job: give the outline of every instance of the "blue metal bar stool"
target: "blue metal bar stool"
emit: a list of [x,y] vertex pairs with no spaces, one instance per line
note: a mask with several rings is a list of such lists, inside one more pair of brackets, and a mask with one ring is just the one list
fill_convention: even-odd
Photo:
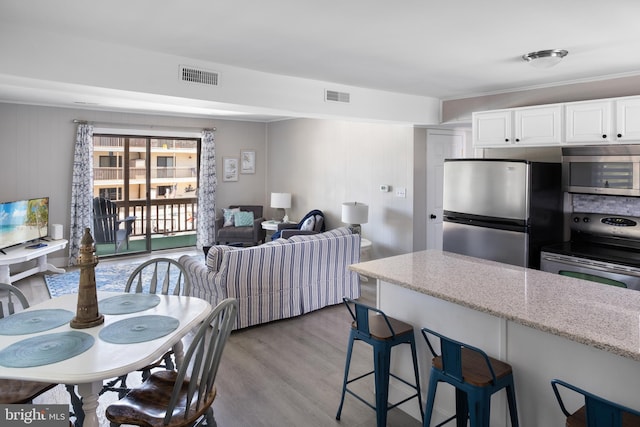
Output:
[[[348,346],[341,399],[336,418],[340,419],[346,391],[376,411],[377,427],[386,427],[387,411],[414,398],[418,399],[421,416],[424,416],[420,391],[415,338],[412,325],[387,316],[382,311],[347,298],[342,298],[353,319]],[[410,383],[390,372],[391,348],[400,344],[410,344],[414,368],[415,384]],[[349,380],[348,378],[354,340],[360,340],[369,344],[373,347],[374,361],[374,370]],[[368,402],[348,388],[348,384],[366,377],[374,373],[375,383],[375,406]],[[390,375],[416,390],[416,393],[397,403],[390,405],[388,401],[389,381]]]
[[[640,412],[623,406],[607,400],[558,379],[553,379],[551,383],[554,393],[562,411],[566,417],[566,427],[623,427],[640,426]],[[565,408],[558,385],[578,393],[584,396],[585,404],[576,411],[571,413]]]
[[[517,412],[514,383],[511,365],[490,357],[482,350],[451,339],[424,327],[421,331],[433,356],[424,421],[424,427],[429,427],[438,383],[442,381],[450,384],[456,388],[456,414],[439,425],[445,424],[455,419],[458,427],[466,427],[469,418],[471,427],[490,427],[490,410],[491,396],[496,392],[504,388],[506,390],[511,422],[512,427],[519,427]],[[441,355],[436,353],[430,341],[429,336],[437,337],[440,341]]]

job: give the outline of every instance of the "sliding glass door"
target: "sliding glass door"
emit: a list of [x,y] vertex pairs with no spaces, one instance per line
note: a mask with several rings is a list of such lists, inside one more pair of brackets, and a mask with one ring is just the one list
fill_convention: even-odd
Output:
[[110,135],[94,135],[94,197],[106,199],[115,204],[116,216],[114,223],[114,242],[96,239],[96,251],[99,256],[127,254],[195,245],[197,201],[196,192],[198,184],[198,166],[200,140],[196,138],[168,138]]

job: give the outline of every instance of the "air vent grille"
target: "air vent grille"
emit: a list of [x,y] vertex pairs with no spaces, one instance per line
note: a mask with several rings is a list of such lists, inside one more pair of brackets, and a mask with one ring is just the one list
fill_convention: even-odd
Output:
[[349,93],[330,90],[326,90],[325,93],[325,100],[328,101],[338,102],[349,103],[350,101],[350,95]]
[[198,69],[192,67],[180,66],[181,81],[217,86],[218,84],[218,78],[219,76],[217,72],[210,71]]

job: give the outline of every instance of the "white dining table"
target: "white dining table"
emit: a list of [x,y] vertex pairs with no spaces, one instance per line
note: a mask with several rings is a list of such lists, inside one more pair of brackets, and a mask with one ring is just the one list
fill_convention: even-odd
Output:
[[[211,311],[211,305],[206,301],[195,297],[159,295],[161,301],[155,306],[146,310],[125,314],[104,314],[104,324],[84,329],[72,329],[68,322],[56,328],[36,333],[15,335],[5,335],[0,332],[0,351],[17,342],[40,335],[72,331],[84,332],[94,337],[94,342],[88,350],[62,361],[33,367],[12,367],[0,366],[0,378],[30,380],[51,383],[77,385],[80,396],[83,400],[84,427],[98,427],[99,423],[97,414],[98,398],[103,385],[103,381],[133,372],[153,362],[161,356],[170,348],[181,350],[180,341],[190,331],[199,325]],[[180,321],[175,330],[159,338],[137,343],[119,344],[108,342],[100,338],[100,331],[113,323],[124,319],[148,315],[170,316]],[[76,313],[78,294],[71,294],[50,299],[24,310],[64,309]],[[111,297],[124,294],[109,292],[98,292],[98,301]],[[178,361],[184,354],[177,354]]]

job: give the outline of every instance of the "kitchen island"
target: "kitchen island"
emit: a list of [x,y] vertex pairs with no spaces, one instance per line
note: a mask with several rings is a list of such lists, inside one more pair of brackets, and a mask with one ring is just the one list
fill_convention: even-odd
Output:
[[[488,354],[509,362],[514,370],[520,423],[524,427],[563,426],[564,420],[549,383],[554,378],[560,378],[612,400],[636,409],[640,408],[640,292],[440,251],[429,250],[351,265],[351,269],[363,275],[377,279],[378,307],[388,314],[413,324],[418,335],[420,327],[428,327],[456,339],[484,349]],[[440,385],[432,426],[454,413],[453,392],[447,385]],[[492,402],[492,426],[508,426],[506,403],[502,392]],[[424,339],[418,337],[422,389],[426,392],[430,360]],[[403,350],[393,363],[393,369],[410,378],[409,352]],[[406,392],[401,384],[393,383],[393,394],[400,395]],[[579,404],[579,400],[567,399],[567,405],[571,410]],[[406,405],[406,411],[418,418],[419,414],[415,408]]]

